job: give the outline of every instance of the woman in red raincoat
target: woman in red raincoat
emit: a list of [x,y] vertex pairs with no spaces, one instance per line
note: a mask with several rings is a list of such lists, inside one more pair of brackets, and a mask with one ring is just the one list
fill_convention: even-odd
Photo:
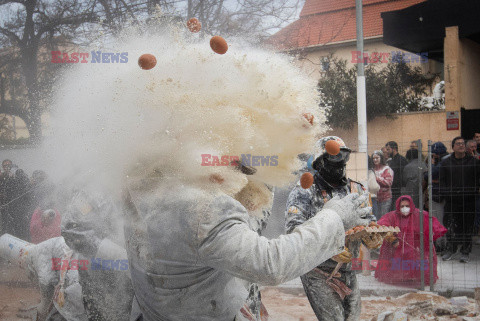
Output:
[[[421,261],[420,252],[420,234],[419,221],[420,213],[410,196],[406,195],[399,197],[396,201],[396,210],[386,214],[378,221],[378,225],[391,226],[400,228],[400,232],[395,236],[387,236],[381,248],[380,254],[375,274],[375,278],[382,282],[410,286],[417,286],[420,282],[422,269],[424,273],[425,284],[429,284],[429,219],[428,212],[423,211],[424,243],[424,257]],[[447,230],[444,226],[439,223],[437,219],[433,216],[432,221],[433,241],[446,234]],[[437,258],[434,246],[433,249],[433,264],[434,282],[438,279],[437,272]]]
[[52,238],[61,236],[61,217],[59,213],[56,209],[48,209],[40,207],[37,207],[34,212],[31,219],[30,226],[30,234],[32,243],[37,244],[49,239]]

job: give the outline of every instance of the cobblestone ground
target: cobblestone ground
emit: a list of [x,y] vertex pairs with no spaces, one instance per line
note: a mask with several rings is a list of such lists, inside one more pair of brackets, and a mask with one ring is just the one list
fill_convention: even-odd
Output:
[[19,308],[23,308],[37,304],[40,302],[40,293],[29,280],[25,272],[18,268],[13,268],[13,266],[5,264],[4,262],[0,262],[0,320],[5,321],[23,321],[27,320],[16,316]]
[[[28,279],[26,274],[23,270],[2,264],[0,264],[0,320],[11,321],[24,321],[27,319],[17,317],[18,309],[30,306],[38,303],[40,299],[39,292],[35,287]],[[270,321],[317,321],[302,288],[298,287],[268,287],[262,290],[262,295],[263,301],[270,315]],[[412,303],[430,300],[436,305],[449,302],[448,298],[424,292],[416,293],[409,293],[396,297],[387,297],[374,296],[362,297],[362,311],[361,320],[370,320],[380,313],[389,310],[393,311],[406,307]],[[414,318],[410,317],[410,320],[480,320],[479,316],[469,319],[459,318],[449,316],[437,318]],[[467,307],[470,313],[474,312],[475,307],[474,300],[469,298]]]
[[[302,288],[268,287],[262,291],[262,299],[270,315],[270,320],[275,321],[317,321]],[[389,296],[384,297],[374,296],[362,297],[362,307],[361,320],[376,320],[375,317],[379,314],[386,311],[395,311],[409,306],[414,303],[431,300],[434,306],[449,303],[449,299],[441,296],[425,292],[411,292],[397,297]],[[450,315],[442,317],[436,317],[429,313],[423,313],[419,312],[417,316],[409,316],[409,321],[418,320],[480,320],[480,317],[475,315],[470,319],[466,319]],[[463,314],[472,316],[475,312],[475,304],[473,299],[469,298],[465,307],[469,311]]]

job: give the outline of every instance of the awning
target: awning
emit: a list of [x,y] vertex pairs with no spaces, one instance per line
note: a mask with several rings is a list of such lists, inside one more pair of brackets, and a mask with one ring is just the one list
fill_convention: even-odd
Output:
[[383,40],[385,44],[410,52],[417,53],[428,52],[428,58],[440,61],[443,61],[443,49],[445,33],[445,28],[451,26],[459,26],[459,38],[468,38],[480,44],[480,0],[431,0],[400,10],[387,12],[383,12],[381,16],[383,20]]

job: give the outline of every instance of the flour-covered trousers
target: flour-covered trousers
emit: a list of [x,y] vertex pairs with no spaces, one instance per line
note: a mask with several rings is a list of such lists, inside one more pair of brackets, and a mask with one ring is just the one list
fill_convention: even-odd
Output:
[[344,300],[341,299],[338,293],[333,290],[327,283],[327,277],[320,274],[312,270],[301,277],[305,292],[318,320],[325,321],[355,321],[360,319],[361,309],[361,297],[356,276],[354,271],[341,272],[342,276],[338,279],[345,283],[353,292],[346,296]]

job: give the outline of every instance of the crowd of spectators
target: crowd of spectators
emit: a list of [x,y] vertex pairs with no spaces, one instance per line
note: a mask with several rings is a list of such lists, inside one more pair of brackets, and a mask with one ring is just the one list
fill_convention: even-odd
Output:
[[[427,187],[428,177],[428,163],[426,158],[418,148],[416,141],[412,141],[404,156],[400,153],[397,142],[391,140],[370,156],[368,187],[371,196],[373,212],[379,225],[397,226],[401,229],[399,233],[386,237],[378,254],[379,261],[386,262],[428,262],[429,242],[428,217],[430,211],[433,217],[434,261],[434,281],[438,278],[436,272],[437,257],[435,252],[440,252],[444,261],[456,259],[464,263],[469,262],[473,244],[473,237],[479,233],[480,219],[480,133],[476,133],[473,139],[467,140],[461,137],[454,138],[449,146],[453,152],[449,153],[444,143],[436,142],[431,146],[432,160],[432,183],[431,204]],[[38,170],[34,171],[30,177],[10,160],[6,159],[2,162],[2,169],[0,175],[0,235],[7,233],[36,244],[61,235],[61,215],[54,201],[53,193],[54,189],[45,172]],[[380,281],[389,283],[418,284],[421,272],[418,268],[396,270],[382,267],[376,269],[375,275]],[[419,220],[423,215],[424,221],[424,258],[420,254],[420,237]],[[428,269],[425,269],[425,279],[428,284]],[[423,209],[419,208],[422,199]]]
[[[437,223],[446,228],[446,233],[436,233],[434,238],[437,252],[442,252],[442,259],[446,261],[456,259],[464,263],[468,263],[472,249],[473,237],[479,233],[480,217],[480,133],[476,133],[470,141],[460,137],[454,138],[451,143],[452,152],[448,154],[446,145],[441,142],[436,142],[431,146],[432,156],[432,197],[431,208],[429,208],[428,177],[428,163],[426,158],[418,149],[416,141],[412,141],[404,157],[399,153],[398,144],[394,141],[387,142],[381,150],[374,151],[370,158],[370,164],[369,189],[372,195],[372,207],[375,215],[380,222],[384,221],[383,217],[388,213],[390,218],[397,216],[401,218],[399,202],[407,196],[411,204],[410,208],[419,209],[421,199],[426,216],[430,210]],[[379,188],[374,187],[376,182]]]
[[18,168],[11,160],[5,159],[2,163],[2,169],[0,175],[0,235],[7,233],[23,240],[30,241],[36,244],[41,242],[49,238],[60,236],[60,228],[61,218],[60,214],[56,209],[53,196],[53,186],[49,181],[46,173],[41,170],[35,170],[29,178],[23,169]]

